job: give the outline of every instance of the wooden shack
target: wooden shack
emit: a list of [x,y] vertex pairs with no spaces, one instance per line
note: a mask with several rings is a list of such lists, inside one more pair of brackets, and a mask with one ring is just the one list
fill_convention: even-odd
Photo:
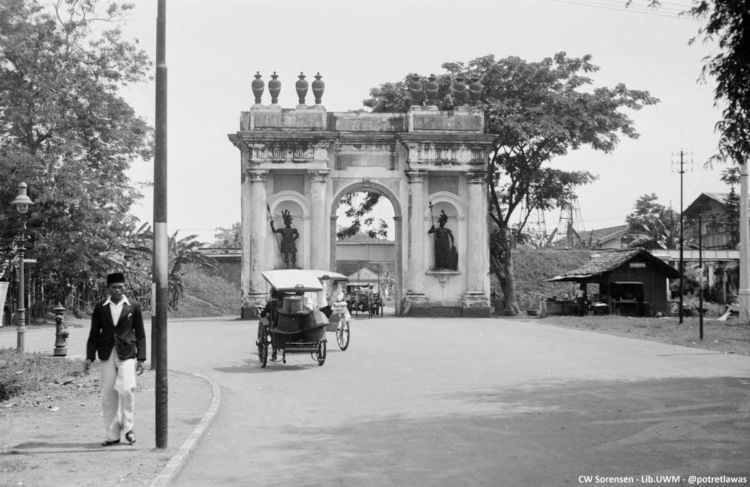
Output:
[[589,294],[593,305],[605,306],[609,313],[633,316],[650,316],[657,313],[668,314],[670,310],[669,301],[669,279],[680,277],[677,270],[644,249],[635,249],[603,251],[592,255],[591,261],[576,269],[554,277],[548,280],[556,282],[574,282],[586,285],[591,284],[598,284],[598,292],[593,295]]

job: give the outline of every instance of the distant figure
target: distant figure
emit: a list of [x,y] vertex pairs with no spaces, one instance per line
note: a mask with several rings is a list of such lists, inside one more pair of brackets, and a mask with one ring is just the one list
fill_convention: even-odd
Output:
[[580,283],[579,288],[576,292],[576,301],[578,308],[578,315],[583,316],[587,314],[587,302],[588,298],[587,293],[587,285],[584,283]]
[[291,227],[293,218],[288,210],[282,211],[285,228],[277,229],[275,228],[273,220],[269,221],[273,232],[281,234],[282,238],[280,249],[283,259],[287,268],[292,268],[296,267],[296,252],[297,252],[295,240],[299,238],[299,234],[296,228]]
[[436,229],[433,224],[428,233],[435,233],[435,269],[442,269],[457,270],[457,252],[454,243],[454,237],[450,229],[444,227],[449,217],[441,209],[441,213],[438,219],[440,227]]

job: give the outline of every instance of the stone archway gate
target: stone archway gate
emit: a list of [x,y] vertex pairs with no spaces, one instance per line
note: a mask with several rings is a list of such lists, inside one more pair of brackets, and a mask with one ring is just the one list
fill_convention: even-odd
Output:
[[[242,317],[255,317],[255,306],[264,303],[267,293],[266,285],[260,273],[265,270],[284,267],[269,220],[271,214],[279,227],[281,210],[288,210],[294,217],[294,225],[299,231],[297,267],[334,270],[335,260],[336,204],[343,195],[355,191],[375,191],[387,197],[394,207],[396,247],[396,300],[397,314],[489,316],[489,242],[487,218],[486,175],[488,157],[493,137],[484,133],[485,121],[481,111],[466,107],[444,112],[432,107],[413,107],[406,113],[327,112],[322,105],[306,106],[303,101],[295,109],[285,109],[276,104],[261,105],[256,94],[256,104],[241,113],[240,130],[228,136],[241,154],[241,207],[242,248],[241,263]],[[458,254],[458,269],[452,270],[434,269],[434,239],[428,233],[432,221],[431,210],[436,215],[444,210],[449,218],[446,228],[452,229]]]

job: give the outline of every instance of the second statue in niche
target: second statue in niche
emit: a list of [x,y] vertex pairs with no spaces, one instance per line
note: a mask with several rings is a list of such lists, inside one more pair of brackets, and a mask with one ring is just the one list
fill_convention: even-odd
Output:
[[436,228],[433,223],[428,233],[434,234],[435,266],[435,270],[457,270],[458,266],[458,257],[454,237],[451,230],[445,227],[448,217],[442,209],[438,221],[440,227]]
[[282,211],[282,216],[284,221],[285,227],[279,229],[275,228],[273,220],[271,218],[270,223],[273,233],[281,234],[281,241],[279,245],[283,260],[287,268],[296,268],[296,255],[297,251],[295,242],[300,236],[296,228],[291,226],[293,219],[292,214],[287,210]]

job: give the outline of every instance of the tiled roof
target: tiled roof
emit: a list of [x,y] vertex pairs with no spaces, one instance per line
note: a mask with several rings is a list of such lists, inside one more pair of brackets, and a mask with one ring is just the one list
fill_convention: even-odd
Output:
[[667,277],[679,277],[679,272],[664,262],[654,256],[645,250],[640,248],[635,249],[602,251],[599,253],[593,254],[591,260],[578,268],[554,277],[549,281],[577,281],[592,277],[599,276],[616,269],[637,256],[642,256],[651,261],[663,270]]

